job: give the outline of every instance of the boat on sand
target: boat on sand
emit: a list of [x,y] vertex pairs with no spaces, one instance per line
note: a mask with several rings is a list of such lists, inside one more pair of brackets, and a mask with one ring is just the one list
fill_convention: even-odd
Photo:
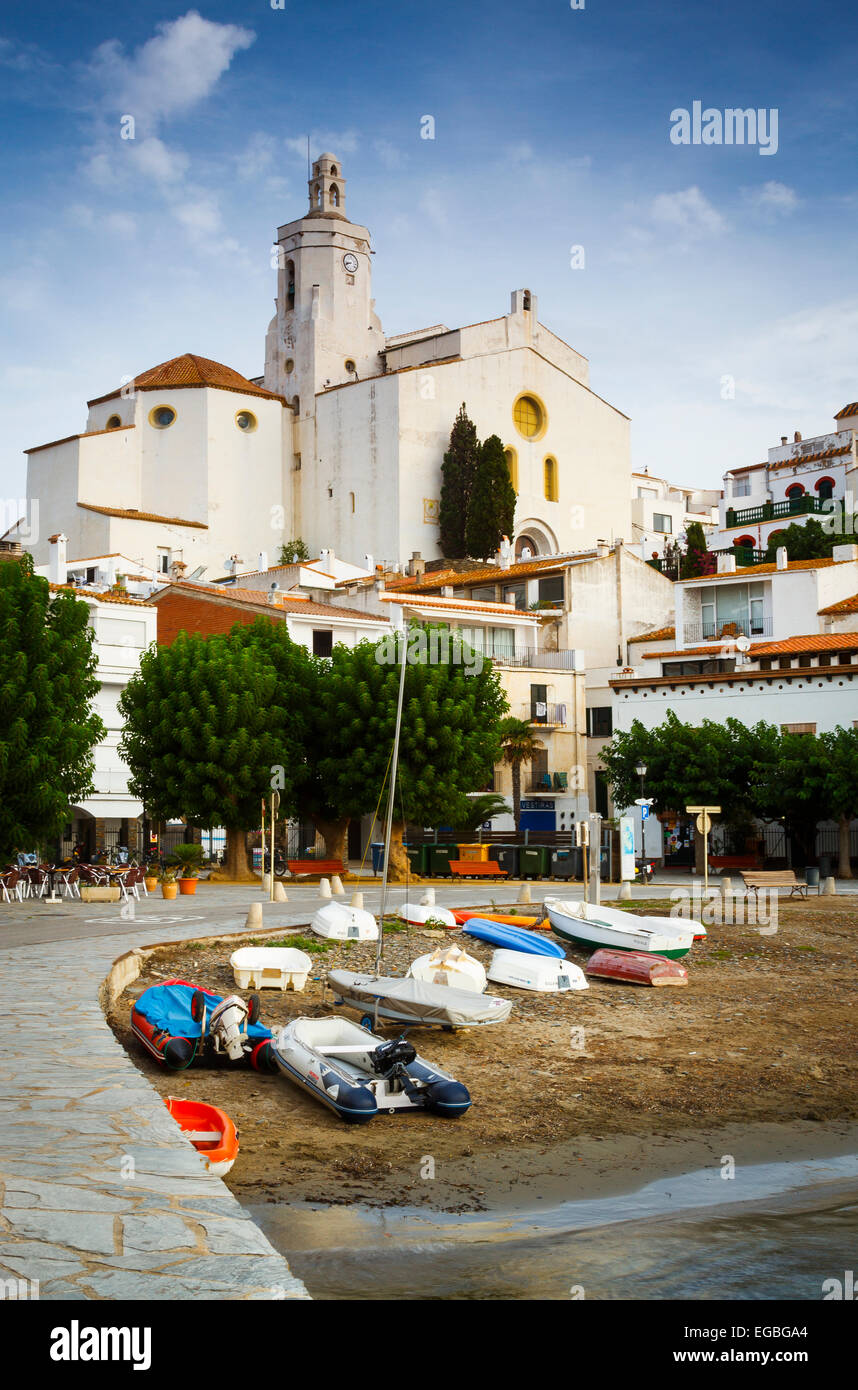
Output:
[[199,1153],[209,1171],[222,1177],[231,1170],[239,1150],[238,1136],[233,1122],[224,1111],[215,1106],[202,1102],[166,1096],[164,1102],[170,1114]]
[[658,955],[640,952],[600,949],[593,954],[585,969],[589,976],[648,986],[685,986],[688,982],[687,969],[674,960]]
[[660,918],[656,926],[651,925],[656,919],[644,918],[599,904],[553,898],[546,898],[545,905],[554,934],[586,950],[596,950],[602,947],[623,951],[635,951],[661,955],[673,960],[685,956],[693,944],[693,927],[680,919]]
[[409,967],[408,976],[430,983],[481,993],[485,990],[487,981],[486,970],[480,961],[456,945],[447,945],[415,959]]

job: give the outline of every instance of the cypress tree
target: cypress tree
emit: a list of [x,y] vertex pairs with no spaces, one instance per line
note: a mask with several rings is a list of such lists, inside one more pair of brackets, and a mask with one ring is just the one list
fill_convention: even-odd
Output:
[[459,559],[467,556],[466,527],[471,493],[479,459],[480,448],[475,425],[468,417],[464,401],[452,427],[449,450],[444,454],[442,469],[442,483],[440,503],[440,548],[447,559]]
[[465,535],[466,554],[483,560],[496,554],[504,535],[511,537],[513,533],[516,496],[510,477],[502,441],[497,435],[492,435],[481,446],[475,477],[470,496]]

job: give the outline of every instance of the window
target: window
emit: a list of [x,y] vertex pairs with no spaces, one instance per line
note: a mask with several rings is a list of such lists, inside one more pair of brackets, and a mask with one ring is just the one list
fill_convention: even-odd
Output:
[[295,366],[294,359],[290,358],[285,359],[284,367],[285,373],[288,375],[294,371]]
[[513,405],[513,420],[520,434],[527,439],[535,439],[545,432],[545,412],[539,401],[533,396],[525,394],[518,397]]
[[355,494],[353,491],[349,493],[350,508],[350,512],[354,515],[355,509]]
[[833,495],[834,485],[834,479],[825,476],[816,482],[815,487],[820,501],[826,501],[831,499]]
[[176,412],[172,407],[161,405],[153,408],[149,414],[149,422],[154,428],[165,429],[172,425],[176,418]]
[[319,630],[313,629],[313,654],[319,657],[328,658],[332,656],[333,636],[332,630]]
[[613,731],[612,720],[612,706],[605,707],[595,707],[587,709],[587,734],[592,737],[610,737]]
[[550,501],[556,502],[558,498],[557,465],[556,461],[552,456],[547,456],[544,460],[544,494],[546,499]]
[[792,500],[804,496],[805,490],[802,484],[798,483],[792,483],[786,490],[786,497]]
[[109,430],[115,429],[121,426],[122,422],[120,416],[114,414],[109,417],[106,424],[106,428]]
[[539,602],[549,604],[553,606],[562,607],[564,600],[564,582],[562,574],[538,579],[538,594]]
[[471,599],[492,602],[496,602],[496,593],[494,585],[473,588],[470,595]]
[[732,494],[733,497],[738,497],[749,496],[751,493],[751,481],[749,475],[737,475],[734,479]]
[[595,790],[596,810],[604,819],[608,819],[609,807],[608,786],[607,775],[604,770],[596,770],[594,775],[595,785]]
[[163,547],[157,548],[156,567],[156,572],[160,574],[169,574],[171,553],[169,548]]
[[749,584],[749,604],[751,635],[761,635],[764,631],[764,587],[762,583]]
[[336,185],[332,185],[330,194],[331,204],[334,208],[339,207],[340,198],[339,191]]
[[287,310],[292,310],[295,306],[295,263],[291,260],[286,263],[286,304]]
[[530,720],[534,723],[548,723],[547,688],[546,684],[530,684]]
[[346,371],[351,374],[356,374],[357,369],[355,361],[349,358],[345,360],[344,366]]
[[243,410],[236,413],[235,420],[236,425],[242,432],[247,433],[255,431],[258,423],[255,416],[251,411]]
[[519,491],[518,466],[517,452],[511,447],[505,448],[505,455],[510,481],[516,493]]
[[515,648],[515,635],[513,630],[499,627],[491,627],[491,654],[502,659],[510,659],[514,656]]
[[523,583],[506,586],[503,591],[503,601],[508,602],[512,599],[514,599],[516,609],[520,610],[524,610],[526,606],[526,585]]
[[658,493],[657,490],[658,489],[638,486],[637,491],[637,498],[640,499],[648,497],[657,497]]
[[756,542],[754,537],[746,535],[733,539],[733,545],[738,547],[747,548],[753,550],[756,546]]
[[671,515],[654,513],[653,518],[653,527],[656,532],[667,534],[672,534],[672,520]]

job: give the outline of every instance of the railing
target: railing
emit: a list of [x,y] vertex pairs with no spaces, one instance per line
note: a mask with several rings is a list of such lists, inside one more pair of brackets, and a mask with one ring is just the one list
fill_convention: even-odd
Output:
[[516,712],[516,717],[532,724],[565,727],[569,724],[569,706],[563,702],[552,703],[532,701],[518,706]]
[[728,528],[794,516],[821,513],[825,510],[824,499],[814,496],[805,495],[779,502],[768,501],[756,506],[739,510],[729,507],[726,512],[725,524]]
[[[703,641],[728,641],[740,636],[751,638],[763,638],[772,636],[772,617],[767,617],[752,621],[747,618],[743,619],[683,624],[683,645],[690,645]],[[682,656],[682,650],[673,653],[679,660]]]
[[747,567],[767,562],[767,550],[733,545],[711,553],[718,555],[734,556],[738,568]]
[[574,650],[565,650],[553,651],[527,647],[512,651],[507,648],[502,648],[496,652],[485,650],[484,655],[500,665],[546,669],[575,670]]
[[553,773],[546,771],[531,776],[530,783],[525,789],[526,795],[553,794],[566,791],[568,786],[567,772],[557,772]]

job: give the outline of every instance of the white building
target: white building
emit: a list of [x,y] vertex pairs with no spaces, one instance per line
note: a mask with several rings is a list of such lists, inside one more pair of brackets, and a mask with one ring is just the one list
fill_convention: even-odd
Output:
[[633,472],[631,476],[632,488],[632,539],[639,546],[642,559],[661,558],[666,542],[683,542],[689,523],[696,522],[702,526],[708,540],[717,529],[719,520],[718,508],[721,494],[719,489],[694,489],[671,483],[648,473]]
[[[852,402],[835,414],[836,431],[804,440],[796,431],[792,443],[783,435],[779,445],[769,450],[766,462],[732,469],[724,476],[724,491],[720,506],[719,528],[709,547],[716,550],[734,545],[749,552],[765,550],[771,538],[793,523],[801,524],[811,515],[840,534],[851,532],[851,516],[858,508],[858,402]],[[844,509],[849,516],[843,525]]]

